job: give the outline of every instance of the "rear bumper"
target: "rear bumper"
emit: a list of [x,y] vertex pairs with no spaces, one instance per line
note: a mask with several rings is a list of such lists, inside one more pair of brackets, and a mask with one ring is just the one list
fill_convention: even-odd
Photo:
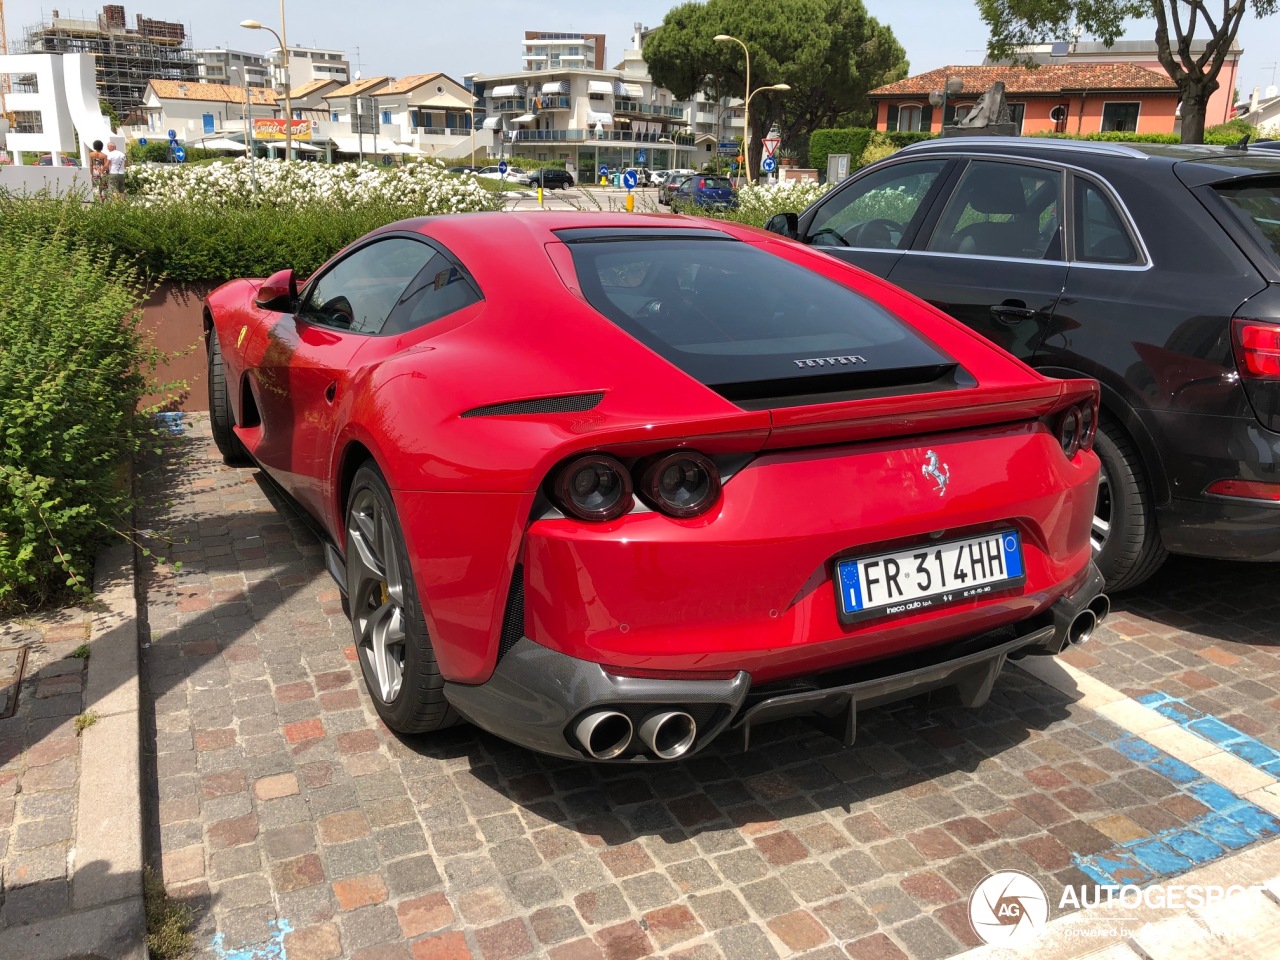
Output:
[[1193,500],[1175,499],[1161,509],[1158,519],[1162,542],[1167,549],[1174,553],[1217,559],[1256,561],[1280,561],[1280,504],[1226,497],[1206,496]]
[[[638,730],[646,716],[673,709],[685,712],[696,720],[697,734],[684,756],[691,756],[728,731],[746,748],[754,725],[786,717],[806,716],[847,745],[855,740],[857,711],[935,690],[954,689],[962,705],[976,707],[985,702],[1007,659],[1034,654],[1054,654],[1067,645],[1071,629],[1092,605],[1105,616],[1101,574],[1090,564],[1088,575],[1076,592],[1057,601],[1048,611],[1016,624],[918,652],[818,675],[753,688],[746,670],[724,680],[646,679],[614,676],[595,663],[552,650],[523,637],[502,657],[488,682],[477,685],[446,683],[445,694],[452,706],[469,721],[503,738],[539,752],[574,759],[590,759],[573,732],[578,721],[598,710],[623,713]],[[637,739],[612,762],[652,762],[656,759]]]

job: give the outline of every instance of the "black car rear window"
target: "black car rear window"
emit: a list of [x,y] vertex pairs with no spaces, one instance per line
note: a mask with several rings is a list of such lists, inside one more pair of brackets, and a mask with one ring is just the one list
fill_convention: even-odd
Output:
[[1271,253],[1273,261],[1280,266],[1280,177],[1251,178],[1244,182],[1234,181],[1218,185],[1214,189],[1248,231]]
[[683,370],[731,399],[796,395],[871,386],[932,380],[955,364],[913,331],[903,320],[869,298],[820,274],[734,239],[684,239],[667,234],[649,239],[632,238],[580,239],[569,243],[584,296],[601,314]]

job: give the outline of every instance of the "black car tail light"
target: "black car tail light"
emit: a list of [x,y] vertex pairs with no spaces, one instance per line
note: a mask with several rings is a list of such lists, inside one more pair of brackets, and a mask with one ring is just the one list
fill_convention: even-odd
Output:
[[640,472],[639,493],[654,508],[670,516],[681,518],[694,517],[706,512],[718,499],[722,487],[718,469],[710,459],[700,453],[689,451],[676,451],[648,461]]
[[633,505],[632,486],[630,474],[621,462],[608,455],[590,454],[570,461],[561,467],[555,476],[553,490],[560,507],[568,514],[582,520],[602,522],[614,520],[630,511]]

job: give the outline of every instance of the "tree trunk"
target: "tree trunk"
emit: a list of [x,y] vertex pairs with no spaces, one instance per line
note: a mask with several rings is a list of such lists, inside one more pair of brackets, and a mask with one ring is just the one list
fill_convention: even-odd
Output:
[[1181,143],[1203,144],[1207,107],[1210,96],[1217,84],[1212,84],[1213,90],[1207,85],[1187,83],[1185,77],[1182,86],[1181,121]]

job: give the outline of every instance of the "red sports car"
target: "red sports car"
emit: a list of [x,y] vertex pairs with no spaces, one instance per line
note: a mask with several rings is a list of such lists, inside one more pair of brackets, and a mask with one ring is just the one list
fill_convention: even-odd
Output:
[[214,438],[228,462],[256,463],[317,519],[327,536],[328,566],[346,595],[362,672],[384,722],[401,733],[438,730],[461,717],[514,742],[562,757],[638,762],[689,756],[730,730],[746,745],[754,723],[802,714],[851,743],[857,708],[948,687],[967,705],[982,704],[1007,657],[1058,651],[1086,638],[1109,607],[1089,551],[1099,463],[1091,450],[1099,397],[1095,382],[1047,379],[915,297],[808,247],[746,227],[682,217],[538,212],[459,215],[394,223],[352,243],[299,288],[291,271],[226,284],[208,297],[205,316]]

